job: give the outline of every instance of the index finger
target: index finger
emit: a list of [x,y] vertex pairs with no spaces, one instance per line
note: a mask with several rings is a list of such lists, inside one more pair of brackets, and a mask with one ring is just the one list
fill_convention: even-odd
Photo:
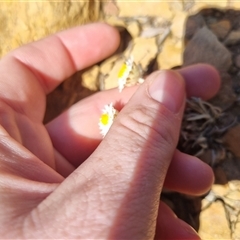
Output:
[[0,73],[1,77],[0,82],[1,87],[0,92],[0,99],[8,104],[17,111],[20,111],[29,117],[36,119],[42,119],[45,108],[45,95],[51,91],[65,79],[77,71],[93,64],[105,58],[115,51],[119,43],[119,37],[118,33],[114,28],[102,23],[95,23],[73,28],[56,34],[36,42],[24,46],[12,52],[1,60],[0,69]]
[[105,58],[115,51],[119,43],[119,35],[116,29],[104,23],[95,23],[77,27],[57,33],[51,36],[24,46],[16,50],[9,56],[15,58],[21,62],[28,68],[41,78],[39,78],[46,93],[48,93],[54,89],[59,83],[77,71],[81,70]]

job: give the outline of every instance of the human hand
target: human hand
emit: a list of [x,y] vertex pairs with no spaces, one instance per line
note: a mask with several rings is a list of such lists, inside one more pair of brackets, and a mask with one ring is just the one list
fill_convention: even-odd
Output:
[[[45,110],[46,94],[53,90],[62,81],[77,71],[93,64],[110,55],[116,48],[119,42],[119,36],[113,28],[103,24],[91,24],[59,33],[43,40],[24,46],[12,52],[0,61],[0,67],[0,155],[0,237],[5,238],[104,239],[158,239],[198,239],[197,235],[187,224],[175,217],[172,211],[163,203],[159,204],[159,197],[163,187],[189,194],[201,194],[208,190],[214,178],[210,168],[196,158],[175,150],[177,144],[184,106],[185,95],[201,97],[205,99],[212,97],[219,89],[219,77],[214,69],[206,65],[199,65],[176,71],[168,71],[153,73],[141,86],[127,88],[120,94],[117,89],[97,93],[77,103],[46,126],[42,122]],[[124,106],[105,138],[101,141],[98,126],[98,120],[103,106],[111,102],[116,104],[120,102]]]

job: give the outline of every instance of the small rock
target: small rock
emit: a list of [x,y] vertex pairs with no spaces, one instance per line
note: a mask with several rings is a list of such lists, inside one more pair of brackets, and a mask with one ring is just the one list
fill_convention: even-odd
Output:
[[227,49],[208,28],[204,26],[204,27],[197,31],[197,32],[193,37],[188,43],[184,52],[184,57],[183,55],[184,62],[184,66],[186,66],[198,63],[207,63],[212,65],[218,69],[220,71],[227,71],[231,65],[231,54]]
[[110,25],[114,26],[118,26],[125,27],[125,22],[121,19],[117,17],[113,16],[107,16],[104,18],[104,22],[108,23]]
[[82,75],[82,85],[90,90],[95,91],[99,90],[98,89],[98,80],[99,70],[99,66],[96,65],[92,67],[89,70],[85,71]]
[[151,60],[152,60],[156,57],[158,50],[158,48],[156,44],[156,39],[154,38],[137,38],[133,40],[133,48],[131,52],[131,54],[134,58],[134,60],[137,65],[141,63],[141,66],[144,72],[146,71],[149,64]]
[[226,37],[231,28],[231,24],[229,20],[224,20],[214,23],[213,22],[210,26],[211,31],[218,37],[218,39],[222,40],[223,39]]
[[214,184],[212,187],[212,190],[210,191],[213,191],[215,195],[221,196],[223,197],[230,192],[229,186],[228,184],[222,185],[218,184]]
[[138,37],[140,33],[140,27],[137,21],[132,21],[127,25],[127,29],[131,36],[134,38]]
[[162,47],[162,51],[158,54],[157,60],[159,68],[162,69],[170,69],[174,67],[182,65],[183,43],[182,41],[172,37],[168,36],[164,42]]
[[229,45],[233,45],[239,42],[240,40],[240,31],[231,31],[230,33],[224,42],[224,44]]

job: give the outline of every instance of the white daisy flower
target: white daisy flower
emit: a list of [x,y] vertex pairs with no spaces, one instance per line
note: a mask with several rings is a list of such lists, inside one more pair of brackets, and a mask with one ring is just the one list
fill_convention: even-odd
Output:
[[123,64],[118,74],[118,83],[119,93],[120,91],[121,93],[125,86],[130,86],[134,85],[138,83],[142,83],[144,80],[145,79],[141,78],[141,72],[139,67],[134,63],[133,56],[130,56]]
[[118,113],[118,111],[114,108],[112,103],[109,104],[104,106],[101,117],[100,117],[98,125],[99,125],[100,133],[104,138],[110,128],[114,120]]
[[118,78],[118,82],[119,92],[121,92],[125,86],[126,85],[127,79],[128,78],[131,71],[132,70],[134,61],[133,62],[133,58],[132,56],[126,60],[123,64],[120,70],[119,69]]

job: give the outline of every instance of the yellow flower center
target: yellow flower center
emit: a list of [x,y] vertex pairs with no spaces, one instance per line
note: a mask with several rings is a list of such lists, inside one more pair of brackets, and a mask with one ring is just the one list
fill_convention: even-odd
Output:
[[129,66],[125,63],[124,63],[119,71],[118,76],[118,78],[122,78],[127,70]]
[[103,125],[107,125],[109,121],[109,115],[107,114],[102,114],[100,120],[100,121]]

